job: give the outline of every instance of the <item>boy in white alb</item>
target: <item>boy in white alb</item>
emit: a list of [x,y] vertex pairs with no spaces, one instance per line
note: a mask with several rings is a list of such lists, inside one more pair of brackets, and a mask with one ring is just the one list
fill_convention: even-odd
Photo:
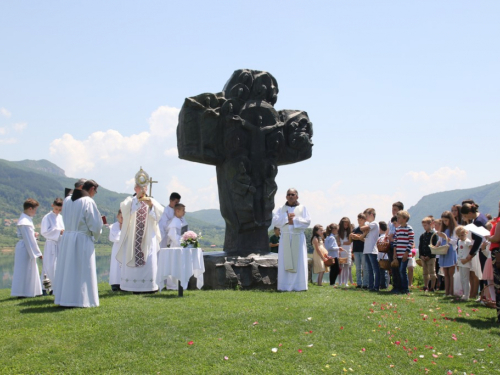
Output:
[[170,247],[180,247],[180,245],[182,234],[188,230],[188,224],[184,218],[185,212],[185,206],[179,203],[175,205],[174,212],[174,217],[169,225],[167,229],[168,241],[170,243]]
[[472,245],[472,241],[468,238],[467,234],[467,230],[462,226],[458,226],[455,231],[458,237],[457,248],[457,264],[459,268],[460,272],[460,278],[462,286],[464,293],[460,300],[467,301],[469,297],[470,293],[470,276],[471,262],[467,258],[470,252]]
[[46,275],[49,280],[54,283],[56,264],[57,263],[58,247],[59,240],[64,231],[64,225],[62,216],[60,215],[63,205],[63,200],[60,198],[56,198],[52,205],[52,211],[45,215],[42,220],[41,227],[41,234],[46,240],[44,251],[42,274],[41,275],[43,294],[46,295],[46,291],[43,285],[44,276]]
[[170,196],[169,201],[169,205],[166,206],[158,224],[161,234],[162,239],[160,243],[160,248],[170,247],[170,243],[168,239],[168,227],[175,216],[174,212],[176,204],[180,202],[181,197],[178,193],[174,192]]
[[19,218],[17,225],[17,236],[19,240],[15,249],[14,267],[11,291],[11,296],[24,297],[34,297],[42,294],[42,290],[36,258],[43,258],[37,243],[38,233],[34,231],[33,218],[35,215],[39,204],[36,200],[29,198],[24,202],[23,207],[24,211]]

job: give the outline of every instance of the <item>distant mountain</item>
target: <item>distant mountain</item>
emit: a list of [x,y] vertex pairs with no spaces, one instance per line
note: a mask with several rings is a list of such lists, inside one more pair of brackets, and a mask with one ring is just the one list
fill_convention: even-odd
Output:
[[[0,159],[0,246],[11,246],[17,242],[15,235],[15,226],[9,227],[4,226],[5,219],[17,219],[22,211],[23,202],[30,197],[36,199],[41,204],[34,219],[35,225],[39,225],[44,215],[51,210],[51,204],[56,197],[63,198],[65,188],[72,188],[77,179],[66,177],[64,170],[46,160],[26,160],[14,162]],[[212,209],[187,213],[186,218],[191,229],[202,233],[202,246],[208,246],[214,244],[218,247],[223,247],[225,224],[219,210]],[[108,190],[100,186],[94,199],[101,213],[107,217],[109,224],[114,222],[121,202],[129,195]],[[107,244],[107,233],[103,233],[99,242]]]
[[199,220],[206,223],[210,223],[212,225],[220,227],[225,228],[225,221],[221,215],[220,210],[214,209],[204,209],[194,212],[186,213],[186,220],[190,221],[191,220]]
[[462,200],[473,199],[479,206],[479,211],[484,214],[491,213],[494,217],[498,216],[500,195],[500,181],[495,183],[468,189],[460,189],[436,193],[425,196],[415,205],[408,210],[411,216],[409,224],[414,228],[416,235],[416,241],[418,245],[418,239],[423,231],[421,220],[428,215],[432,215],[436,218],[440,218],[443,212],[451,209],[454,204],[461,204]]

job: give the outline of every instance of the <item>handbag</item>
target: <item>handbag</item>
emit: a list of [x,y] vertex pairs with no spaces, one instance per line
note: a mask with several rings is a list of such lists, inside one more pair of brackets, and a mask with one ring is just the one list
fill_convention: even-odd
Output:
[[399,262],[397,258],[393,258],[395,259],[391,262],[391,267],[394,268],[398,268],[399,266]]
[[432,245],[432,241],[433,237],[438,233],[436,231],[431,237],[430,243],[429,246],[430,249],[432,254],[437,255],[446,255],[449,249],[449,246],[448,239],[446,239],[446,244],[444,245],[436,246]]
[[417,266],[418,265],[421,267],[423,267],[423,263],[421,259],[416,259]]
[[330,257],[325,260],[324,261],[324,265],[327,266],[332,266],[334,263],[334,258]]

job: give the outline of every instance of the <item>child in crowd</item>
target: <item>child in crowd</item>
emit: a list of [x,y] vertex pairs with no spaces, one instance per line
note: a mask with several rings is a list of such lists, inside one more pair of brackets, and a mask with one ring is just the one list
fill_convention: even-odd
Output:
[[407,269],[409,285],[409,288],[412,288],[413,284],[413,277],[414,269],[416,266],[416,260],[417,250],[414,248],[413,248],[410,255],[411,256],[408,260],[408,265]]
[[451,212],[449,211],[444,211],[441,216],[441,231],[439,231],[437,235],[442,238],[440,245],[444,245],[448,240],[449,246],[447,253],[443,255],[439,255],[439,261],[444,275],[445,291],[445,297],[453,297],[454,291],[454,276],[457,259],[456,247],[457,241],[455,230],[457,224]]
[[352,256],[350,234],[351,236],[351,224],[349,218],[345,217],[340,220],[338,233],[341,250],[339,255],[339,259],[343,259],[344,263],[340,263],[340,286],[346,286],[347,288],[349,281],[352,285],[353,282],[352,277]]
[[[436,285],[435,290],[445,290],[444,275],[444,273],[442,267],[441,269],[439,256],[436,256]],[[441,219],[435,219],[431,216],[428,216],[432,218],[432,232],[437,233],[441,231]],[[440,241],[438,238],[438,242]]]
[[338,224],[333,223],[328,225],[326,231],[326,238],[324,242],[324,246],[327,251],[329,257],[333,258],[334,262],[330,267],[330,286],[334,286],[337,278],[340,272],[339,261],[339,250],[341,249],[338,245],[336,238],[338,234]]
[[[398,228],[397,220],[397,216],[396,216],[398,212],[404,210],[404,204],[399,201],[392,204],[392,215],[391,222],[389,225],[389,235],[390,249],[388,255],[392,264],[394,253],[394,237],[397,226]],[[401,283],[400,276],[399,267],[391,267],[392,279],[392,283],[393,287],[391,293],[399,293],[401,290]]]
[[43,284],[43,280],[45,276],[54,283],[56,263],[57,263],[58,247],[59,240],[64,231],[64,225],[62,217],[60,214],[62,210],[63,202],[62,198],[56,198],[52,204],[52,210],[43,217],[41,224],[41,234],[46,240],[44,251],[43,264],[41,278],[43,295],[46,295],[47,293]]
[[463,294],[460,299],[466,301],[469,299],[470,291],[470,276],[471,262],[467,258],[468,255],[472,246],[472,241],[467,238],[467,230],[462,226],[458,226],[455,231],[458,238],[457,245],[457,264],[459,269],[461,285],[462,285]]
[[120,291],[121,273],[121,264],[116,258],[117,253],[119,249],[118,247],[118,243],[120,239],[122,225],[123,223],[123,218],[121,210],[119,210],[116,219],[118,220],[110,226],[109,240],[113,243],[111,255],[110,268],[109,279],[109,283],[113,291]]
[[37,243],[38,233],[34,231],[33,219],[40,204],[35,200],[30,198],[24,202],[23,207],[24,211],[19,218],[17,225],[17,236],[19,240],[16,245],[15,252],[13,277],[12,281],[11,296],[24,297],[34,297],[42,294],[42,289],[38,267],[36,262],[36,258],[43,258]]
[[[424,292],[431,291],[429,292],[434,292],[436,281],[436,265],[435,267],[436,259],[436,255],[432,254],[430,248],[431,240],[433,233],[431,226],[432,220],[430,217],[425,217],[422,221],[422,225],[425,232],[421,234],[419,241],[419,256],[422,263],[424,283]],[[433,245],[437,244],[437,239],[434,235],[433,241]]]
[[350,236],[352,242],[352,246],[356,270],[356,279],[357,284],[356,288],[360,288],[364,287],[368,288],[368,275],[366,271],[366,267],[363,256],[364,244],[365,239],[365,235],[360,228],[364,226],[366,222],[366,217],[363,213],[359,213],[357,217],[358,225],[353,231]]
[[174,217],[168,227],[168,242],[170,245],[170,247],[180,247],[181,240],[182,234],[188,230],[188,224],[184,218],[185,212],[185,205],[179,203],[175,205],[174,212]]
[[280,228],[276,227],[274,227],[274,233],[270,238],[269,247],[270,247],[269,251],[272,253],[278,253],[279,244],[280,236]]
[[378,257],[377,241],[379,236],[379,224],[375,221],[376,213],[374,208],[369,208],[364,211],[367,221],[365,225],[360,228],[366,234],[363,254],[364,253],[366,267],[366,271],[368,274],[368,287],[370,291],[375,292],[379,291],[380,283],[380,271],[377,257]]
[[[389,274],[387,270],[380,268],[380,289],[387,289],[389,284],[390,280]],[[378,241],[386,241],[386,233],[388,229],[388,224],[384,221],[380,221],[379,224],[379,237]],[[389,260],[388,254],[387,253],[379,252],[378,255],[378,260]]]
[[394,237],[394,251],[393,256],[399,260],[399,272],[401,280],[401,288],[400,292],[404,294],[409,294],[409,283],[407,271],[408,263],[414,243],[414,232],[412,227],[407,224],[410,218],[409,212],[403,210],[397,213],[397,222],[399,226],[396,230]]
[[325,272],[329,272],[329,267],[325,266],[324,262],[328,257],[328,253],[323,244],[323,239],[324,231],[321,225],[318,224],[314,226],[312,234],[311,242],[314,248],[313,253],[313,272],[318,274],[317,285],[322,287],[323,276]]

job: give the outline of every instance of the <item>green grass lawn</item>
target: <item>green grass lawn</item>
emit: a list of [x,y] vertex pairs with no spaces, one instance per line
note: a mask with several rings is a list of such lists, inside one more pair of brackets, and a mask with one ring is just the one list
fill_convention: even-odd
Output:
[[100,307],[88,309],[56,307],[51,296],[28,299],[10,298],[10,290],[0,290],[0,310],[3,324],[0,342],[0,373],[40,374],[63,373],[198,374],[202,373],[237,374],[353,373],[358,374],[445,374],[450,370],[458,374],[488,374],[500,372],[499,350],[500,344],[499,327],[495,322],[495,311],[470,302],[464,303],[444,299],[441,294],[424,294],[416,289],[411,296],[392,296],[385,293],[372,293],[351,288],[346,290],[310,285],[309,292],[283,293],[264,291],[186,291],[184,298],[178,298],[174,291],[151,295],[134,295],[126,293],[112,293],[107,284],[100,284]]

